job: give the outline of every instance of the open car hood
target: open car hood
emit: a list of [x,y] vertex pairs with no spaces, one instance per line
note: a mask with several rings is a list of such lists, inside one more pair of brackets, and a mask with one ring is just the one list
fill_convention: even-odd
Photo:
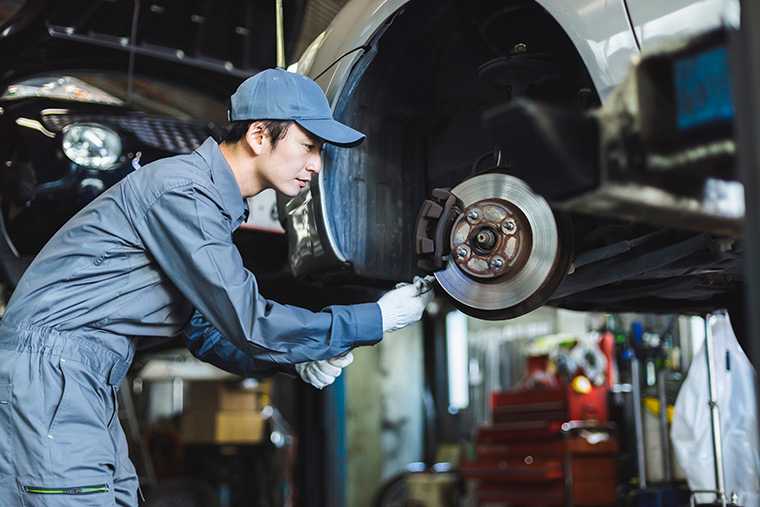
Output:
[[[185,0],[180,2],[161,0],[140,1],[112,0],[75,0],[64,2],[49,0],[30,0],[0,28],[0,87],[29,76],[72,69],[127,72],[133,59],[134,74],[151,76],[170,82],[179,82],[209,94],[228,97],[243,79],[276,64],[275,11],[274,2],[267,0]],[[300,26],[306,0],[291,0],[284,11],[285,47],[293,48]]]

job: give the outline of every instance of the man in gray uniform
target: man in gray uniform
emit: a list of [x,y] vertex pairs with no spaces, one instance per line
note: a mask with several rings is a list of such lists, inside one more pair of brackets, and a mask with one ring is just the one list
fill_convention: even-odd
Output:
[[428,280],[419,280],[388,292],[376,303],[329,307],[317,313],[264,299],[258,292],[255,276],[245,268],[230,235],[249,214],[245,199],[270,187],[293,197],[320,171],[322,142],[349,147],[363,141],[364,135],[334,120],[326,98],[316,83],[302,76],[272,68],[247,79],[231,98],[231,124],[225,131],[221,145],[209,138],[192,154],[163,159],[139,169],[100,196],[69,221],[39,253],[14,292],[0,326],[0,504],[15,506],[75,506],[137,505],[138,482],[117,414],[116,391],[130,366],[135,350],[181,333],[196,309],[195,329],[216,332],[195,334],[204,358],[213,362],[215,346],[203,347],[204,336],[226,337],[221,351],[228,366],[256,364],[258,369],[290,372],[319,387],[329,384],[345,365],[348,351],[358,346],[375,344],[388,332],[417,321],[433,295]]

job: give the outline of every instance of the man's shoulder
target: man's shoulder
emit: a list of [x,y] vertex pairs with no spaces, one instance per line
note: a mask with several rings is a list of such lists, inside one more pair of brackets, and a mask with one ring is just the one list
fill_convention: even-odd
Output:
[[142,167],[130,175],[130,183],[141,190],[162,193],[169,189],[185,185],[193,186],[198,185],[208,187],[211,183],[211,175],[210,168],[198,154],[194,152],[189,154],[178,155],[157,160]]
[[143,203],[143,207],[150,207],[153,203],[164,195],[171,192],[185,192],[194,189],[202,190],[204,194],[216,194],[211,178],[211,169],[203,158],[198,153],[194,152],[189,154],[178,155],[157,160],[145,165],[128,176],[125,181],[137,199]]

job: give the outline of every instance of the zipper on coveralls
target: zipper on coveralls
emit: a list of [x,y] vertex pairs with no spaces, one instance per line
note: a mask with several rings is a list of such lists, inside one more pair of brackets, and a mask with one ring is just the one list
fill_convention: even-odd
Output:
[[109,485],[94,485],[92,486],[85,486],[65,488],[36,487],[32,486],[24,486],[24,492],[32,494],[51,494],[74,495],[79,495],[109,492]]

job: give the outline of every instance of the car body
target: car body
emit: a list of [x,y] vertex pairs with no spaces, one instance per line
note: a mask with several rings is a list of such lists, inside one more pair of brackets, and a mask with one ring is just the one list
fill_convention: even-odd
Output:
[[[432,271],[453,304],[474,317],[497,320],[517,316],[546,303],[577,310],[700,312],[741,305],[742,247],[735,227],[700,229],[700,220],[677,218],[681,201],[675,198],[665,221],[643,203],[655,189],[652,185],[618,186],[625,193],[641,194],[630,207],[618,196],[614,212],[598,175],[587,168],[598,166],[598,134],[606,113],[627,100],[618,92],[641,54],[666,43],[724,27],[737,17],[736,3],[719,0],[685,0],[663,3],[640,0],[432,1],[352,0],[304,53],[296,68],[322,85],[338,119],[368,134],[364,144],[350,151],[326,147],[322,172],[306,193],[279,202],[289,235],[291,268],[298,277],[318,283],[384,285]],[[689,178],[670,178],[663,195],[674,196]],[[543,148],[547,144],[564,146],[557,158]],[[536,143],[534,132],[544,133],[547,142]],[[564,167],[576,160],[577,174]],[[447,206],[447,190],[455,197]]]

